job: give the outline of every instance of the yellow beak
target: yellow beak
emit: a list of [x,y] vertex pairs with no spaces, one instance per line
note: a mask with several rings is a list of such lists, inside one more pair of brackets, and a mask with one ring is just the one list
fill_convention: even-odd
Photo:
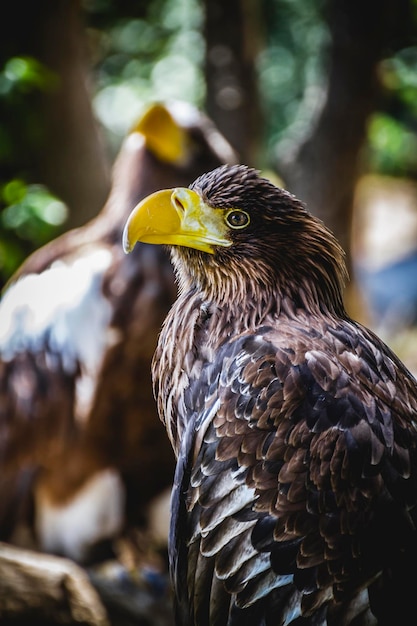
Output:
[[176,122],[166,107],[161,104],[155,103],[147,110],[132,130],[140,133],[145,137],[147,147],[159,160],[171,163],[178,163],[186,159],[187,153],[187,144],[189,141],[187,134]]
[[209,253],[214,253],[215,247],[220,246],[229,247],[232,243],[227,237],[228,229],[224,220],[225,211],[213,208],[204,203],[197,193],[187,188],[176,188],[156,192],[142,200],[132,211],[125,226],[123,236],[123,248],[126,253],[131,252],[137,242],[142,242],[154,244],[163,244],[189,247]]

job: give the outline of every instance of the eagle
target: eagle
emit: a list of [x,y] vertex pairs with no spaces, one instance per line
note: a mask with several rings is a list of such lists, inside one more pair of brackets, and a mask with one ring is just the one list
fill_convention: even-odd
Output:
[[171,500],[170,561],[177,624],[221,626],[242,625],[328,626],[414,624],[416,583],[412,573],[417,557],[417,382],[399,358],[371,331],[349,317],[342,301],[347,275],[343,250],[332,233],[293,195],[245,165],[221,166],[200,176],[187,188],[177,187],[152,194],[133,209],[123,232],[124,252],[130,252],[138,241],[167,246],[178,282],[178,296],[164,322],[153,361],[152,372],[159,412],[177,459]]
[[111,191],[103,209],[91,222],[65,233],[30,256],[7,285],[0,304],[0,540],[31,547],[88,564],[111,555],[115,540],[125,528],[147,526],[150,513],[149,505],[172,484],[175,459],[158,415],[152,389],[150,366],[160,326],[177,294],[170,258],[164,250],[143,243],[131,258],[123,254],[120,244],[124,224],[134,204],[162,186],[187,185],[205,170],[236,159],[233,151],[208,118],[193,107],[182,102],[156,103],[150,104],[123,142],[113,167]]

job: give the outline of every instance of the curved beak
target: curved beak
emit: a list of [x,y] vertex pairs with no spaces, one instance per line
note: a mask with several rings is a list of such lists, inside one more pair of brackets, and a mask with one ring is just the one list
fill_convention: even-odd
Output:
[[123,232],[123,248],[126,254],[131,252],[137,242],[190,247],[209,253],[214,253],[215,247],[220,246],[228,247],[232,243],[227,237],[227,227],[223,218],[224,210],[215,209],[205,204],[196,192],[187,188],[176,188],[156,192],[142,200],[133,210],[128,219]]

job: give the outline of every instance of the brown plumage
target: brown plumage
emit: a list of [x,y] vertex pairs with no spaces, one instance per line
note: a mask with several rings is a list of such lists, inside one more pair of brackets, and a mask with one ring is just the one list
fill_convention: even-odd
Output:
[[342,250],[330,232],[296,198],[244,166],[222,167],[200,177],[187,189],[175,189],[155,194],[136,206],[126,225],[123,244],[128,252],[137,240],[169,245],[181,291],[164,324],[152,367],[159,409],[177,458],[172,507],[170,554],[178,624],[221,626],[236,624],[357,626],[411,624],[415,622],[414,579],[412,570],[417,558],[417,382],[379,337],[348,317],[341,296],[346,275]]
[[164,185],[188,184],[201,172],[234,158],[232,151],[207,118],[185,104],[153,105],[124,141],[114,167],[112,191],[101,213],[91,223],[65,234],[33,254],[10,282],[0,305],[0,540],[18,541],[17,530],[32,516],[37,547],[87,562],[96,557],[98,545],[117,536],[128,525],[145,523],[149,502],[171,484],[175,459],[157,414],[151,386],[150,365],[160,327],[176,293],[171,265],[166,252],[153,246],[139,246],[133,257],[126,257],[120,247],[121,234],[128,214],[140,199]]

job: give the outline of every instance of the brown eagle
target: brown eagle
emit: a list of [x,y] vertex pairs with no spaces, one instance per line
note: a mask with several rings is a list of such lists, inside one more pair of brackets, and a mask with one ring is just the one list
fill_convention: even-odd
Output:
[[171,485],[175,460],[164,429],[159,420],[151,385],[150,365],[160,327],[176,294],[173,271],[166,251],[143,243],[131,258],[123,254],[120,244],[124,224],[133,206],[148,194],[166,185],[188,185],[198,174],[236,158],[227,143],[205,116],[184,103],[152,104],[126,138],[114,165],[111,194],[99,215],[87,225],[66,233],[33,254],[11,280],[0,303],[0,540],[22,543],[22,528],[33,527],[35,546],[45,551],[65,555],[83,563],[105,555],[110,541],[128,525],[145,523],[149,501]]
[[223,166],[199,177],[189,188],[176,188],[153,194],[134,209],[124,229],[124,249],[129,252],[137,241],[169,245],[180,293],[165,321],[153,362],[153,375],[160,413],[177,458],[172,507],[170,555],[178,625],[307,625],[322,626],[415,624],[416,618],[414,569],[417,559],[417,382],[394,353],[373,333],[348,317],[341,298],[346,276],[343,251],[329,230],[296,198],[246,166]]

